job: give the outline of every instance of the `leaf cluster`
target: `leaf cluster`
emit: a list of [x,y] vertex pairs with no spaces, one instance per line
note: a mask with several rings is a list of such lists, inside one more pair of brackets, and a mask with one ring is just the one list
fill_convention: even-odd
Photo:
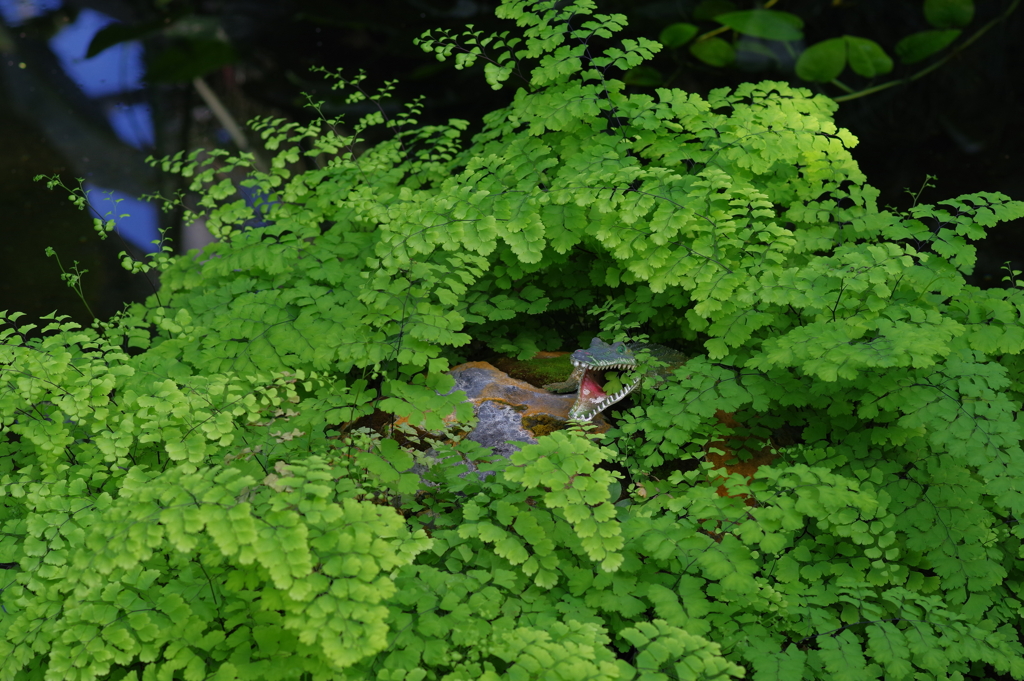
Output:
[[[907,66],[941,55],[939,59],[921,70],[886,82],[876,83],[874,79],[891,74],[895,61],[882,45],[869,37],[846,35],[827,38],[803,47],[805,19],[795,14],[770,8],[774,3],[769,2],[763,8],[740,10],[729,0],[704,0],[693,8],[689,21],[677,22],[664,27],[659,34],[659,42],[672,51],[687,45],[691,56],[705,65],[718,68],[733,66],[740,51],[748,51],[755,59],[784,62],[804,82],[829,84],[845,93],[835,99],[842,101],[864,96],[922,77],[980,38],[995,25],[1009,16],[1020,4],[1015,0],[1009,2],[1001,16],[979,27],[970,36],[964,36],[964,30],[972,24],[975,12],[974,0],[924,0],[920,21],[930,27],[904,36],[890,48],[900,63]],[[626,82],[639,85],[658,85],[664,82],[661,73],[649,66],[638,66],[625,75]],[[868,85],[856,91],[838,78],[850,71],[866,80]],[[703,30],[701,24],[715,26],[709,30]]]
[[[264,172],[245,156],[178,154],[161,164],[190,179],[218,241],[200,253],[160,259],[162,291],[105,328],[83,329],[56,319],[37,331],[11,315],[0,336],[0,564],[0,679],[228,679],[916,679],[985,678],[994,670],[1024,679],[1024,648],[1020,641],[1023,459],[1020,443],[1024,295],[1019,288],[980,290],[964,283],[986,229],[1024,214],[1024,205],[989,192],[896,212],[882,209],[849,151],[857,141],[833,123],[834,101],[777,83],[748,84],[702,97],[674,90],[628,95],[619,77],[659,49],[652,41],[613,42],[624,18],[595,14],[593,2],[505,1],[497,12],[520,27],[501,36],[424,34],[422,48],[465,66],[482,59],[496,88],[518,73],[526,85],[466,144],[464,121],[420,127],[417,104],[392,119],[376,108],[391,86],[368,92],[362,76],[335,82],[371,111],[353,123],[323,117],[308,127],[273,119],[254,123],[276,156]],[[600,443],[576,431],[558,431],[502,460],[464,436],[474,418],[445,370],[462,359],[571,347],[598,326],[607,338],[640,331],[658,343],[701,350],[623,413]],[[709,448],[744,457],[725,442],[750,440],[773,447],[773,464],[722,479],[702,458]],[[250,170],[244,187],[263,197],[268,226],[253,229],[254,209],[220,173],[237,165]],[[360,136],[373,125],[391,131],[389,140],[365,149]],[[465,476],[467,460],[485,474]],[[734,414],[731,430],[715,415]]]

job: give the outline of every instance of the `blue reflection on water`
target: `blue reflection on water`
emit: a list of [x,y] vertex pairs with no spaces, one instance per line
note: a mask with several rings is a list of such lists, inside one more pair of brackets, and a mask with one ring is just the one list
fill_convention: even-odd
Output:
[[[72,81],[90,98],[109,98],[105,111],[106,117],[117,136],[126,143],[138,149],[152,148],[155,138],[152,112],[148,102],[117,102],[117,96],[140,91],[144,88],[143,45],[138,41],[129,41],[117,44],[90,58],[85,58],[90,42],[101,29],[114,22],[113,18],[92,9],[82,9],[74,22],[66,26],[49,40],[49,46]],[[157,207],[120,191],[107,189],[86,182],[87,196],[93,209],[105,219],[115,219],[119,235],[145,252],[157,251],[153,242],[159,240]],[[0,0],[0,14],[8,25],[16,25],[60,8],[62,0]]]
[[104,220],[115,219],[117,233],[147,254],[155,252],[160,249],[153,242],[159,242],[158,221],[158,213],[156,205],[131,196],[121,191],[105,189],[88,182],[83,184],[90,205]]
[[0,0],[0,14],[8,25],[17,26],[31,19],[46,13],[59,9],[64,3],[60,0]]

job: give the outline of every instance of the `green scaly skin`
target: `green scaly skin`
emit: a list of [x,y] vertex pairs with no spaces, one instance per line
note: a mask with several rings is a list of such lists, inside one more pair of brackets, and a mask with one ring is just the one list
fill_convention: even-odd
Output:
[[638,375],[626,376],[614,383],[614,391],[609,394],[604,387],[613,383],[606,380],[606,372],[615,371],[634,372],[638,363],[633,350],[646,349],[656,359],[668,365],[657,370],[656,374],[667,374],[685,362],[688,358],[681,353],[661,345],[649,344],[628,344],[620,342],[609,344],[595,337],[589,348],[576,350],[569,358],[574,369],[566,381],[546,384],[544,389],[557,393],[577,391],[577,398],[569,412],[569,419],[589,420],[605,409],[623,399],[639,386],[643,377]]

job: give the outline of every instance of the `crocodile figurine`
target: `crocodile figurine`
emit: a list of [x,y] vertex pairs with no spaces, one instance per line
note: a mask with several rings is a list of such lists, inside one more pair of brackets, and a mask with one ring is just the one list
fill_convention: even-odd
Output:
[[569,419],[589,420],[608,407],[622,400],[640,385],[643,377],[635,372],[638,362],[633,351],[644,349],[650,352],[653,358],[666,364],[655,373],[665,375],[682,364],[689,358],[677,351],[657,344],[628,344],[621,342],[609,344],[595,337],[589,348],[576,350],[569,358],[574,370],[566,381],[551,383],[542,386],[548,391],[558,393],[577,391],[577,398],[569,412]]

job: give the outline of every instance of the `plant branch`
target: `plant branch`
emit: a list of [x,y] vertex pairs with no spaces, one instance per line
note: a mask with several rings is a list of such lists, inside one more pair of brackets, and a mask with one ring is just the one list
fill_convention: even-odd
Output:
[[914,74],[905,78],[890,81],[856,92],[831,98],[836,102],[840,103],[876,93],[895,86],[908,83],[923,77],[943,65],[953,57],[959,54],[981,37],[985,33],[995,26],[1008,18],[1017,8],[1022,0],[1013,0],[1009,7],[999,16],[992,19],[966,40],[939,60]]
[[252,153],[255,167],[262,172],[267,172],[269,167],[264,159],[251,146],[241,128],[215,93],[205,82],[201,77],[195,77],[193,81],[193,86],[214,115],[227,132],[240,151]]

